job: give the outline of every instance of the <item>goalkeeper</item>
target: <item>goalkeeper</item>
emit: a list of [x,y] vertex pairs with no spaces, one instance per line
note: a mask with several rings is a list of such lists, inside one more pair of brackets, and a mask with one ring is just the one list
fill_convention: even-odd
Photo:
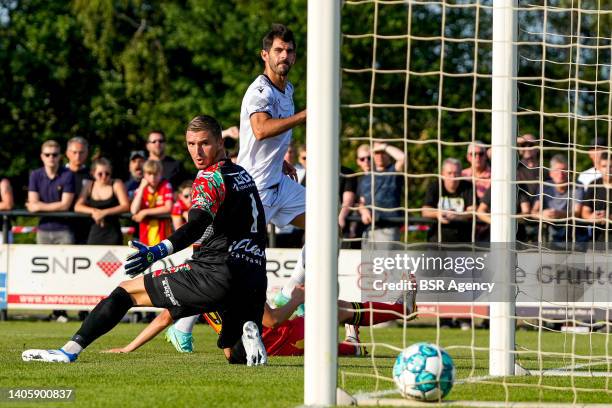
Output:
[[189,123],[186,133],[187,147],[198,172],[192,188],[192,202],[188,222],[160,244],[148,247],[136,241],[132,245],[138,251],[129,256],[124,271],[133,278],[146,270],[153,263],[198,241],[200,245],[194,251],[192,259],[179,266],[158,271],[123,282],[94,308],[72,339],[58,350],[27,350],[22,353],[23,361],[73,362],[86,347],[113,328],[132,306],[154,306],[167,309],[173,319],[208,311],[219,311],[224,323],[218,343],[231,363],[265,364],[267,358],[260,335],[267,286],[265,248],[265,217],[255,183],[247,171],[226,159],[219,122],[209,116],[197,116]]

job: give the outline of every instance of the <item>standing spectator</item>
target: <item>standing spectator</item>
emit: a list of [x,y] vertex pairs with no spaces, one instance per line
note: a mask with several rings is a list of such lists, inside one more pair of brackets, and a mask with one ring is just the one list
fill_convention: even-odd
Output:
[[602,137],[596,137],[591,141],[591,146],[588,152],[589,158],[591,159],[593,166],[587,170],[580,172],[577,181],[583,186],[585,191],[588,190],[591,184],[602,177],[602,172],[598,168],[598,164],[602,155],[607,149],[608,144],[606,139]]
[[160,130],[154,130],[149,133],[146,147],[149,154],[148,160],[155,160],[160,162],[162,166],[162,172],[161,176],[173,186],[177,186],[186,178],[184,169],[180,162],[165,154],[166,144],[166,138],[164,132]]
[[[477,209],[477,216],[479,220],[487,224],[491,225],[491,188],[488,188],[479,203]],[[526,216],[530,215],[531,210],[531,206],[528,195],[523,191],[517,189],[517,212],[522,215]],[[522,224],[519,224],[517,230],[517,237],[524,235]],[[490,241],[490,234],[486,235],[481,242],[486,242]],[[488,228],[486,232],[489,232]]]
[[[60,165],[61,147],[55,140],[48,140],[41,145],[41,159],[44,167],[34,170],[29,177],[28,198],[26,208],[31,212],[36,213],[70,211],[74,199],[75,183],[74,174],[68,169]],[[74,238],[70,223],[66,219],[47,217],[42,216],[39,221],[36,239],[37,244],[74,244]],[[66,310],[54,310],[48,318],[64,323],[68,321]]]
[[169,182],[162,178],[162,166],[160,162],[156,160],[147,160],[144,164],[144,176],[139,187],[136,191],[135,197],[131,205],[132,220],[139,223],[139,240],[146,245],[155,245],[168,237],[171,232],[171,224],[169,219],[153,218],[150,216],[155,216],[170,215],[173,203],[173,191]]
[[[370,241],[383,242],[395,242],[400,240],[400,230],[399,223],[392,218],[401,217],[403,213],[399,210],[403,188],[403,176],[395,174],[383,174],[388,173],[402,172],[404,167],[405,154],[398,148],[385,143],[375,142],[373,147],[374,169],[377,174],[370,172],[370,161],[364,161],[364,169],[368,169],[369,173],[361,177],[358,188],[359,202],[359,210],[363,224],[367,227],[363,237]],[[361,145],[358,149],[358,156],[362,157],[369,154],[369,145]]]
[[583,189],[577,189],[574,193],[570,187],[568,172],[569,174],[567,160],[564,155],[556,154],[550,160],[550,178],[553,183],[545,183],[540,194],[532,209],[532,216],[543,220],[552,225],[548,225],[548,241],[554,243],[561,243],[570,242],[573,238],[567,233],[572,231],[569,227],[574,222],[573,217],[580,217],[582,209],[582,199]]
[[[14,199],[11,184],[7,178],[2,178],[0,181],[0,211],[9,211],[13,209],[14,203]],[[0,219],[0,244],[4,243],[4,236],[3,225],[4,223],[2,219]],[[12,243],[12,235],[10,222],[9,221],[7,234],[8,238],[8,243]]]
[[[525,134],[517,138],[518,151],[520,156],[516,173],[518,197],[527,198],[529,207],[527,212],[521,211],[522,215],[531,214],[531,209],[538,197],[540,182],[549,179],[548,171],[540,162],[540,151],[536,143],[537,142],[534,136],[530,134]],[[524,242],[537,242],[538,238],[538,225],[533,223],[529,223],[526,216],[519,219],[519,223],[517,229],[517,240]],[[522,201],[521,205],[526,204]]]
[[143,178],[143,165],[145,161],[146,157],[145,152],[140,150],[130,152],[129,161],[129,171],[130,175],[128,179],[125,183],[126,188],[130,202],[133,200],[136,189],[138,188]]
[[[354,239],[362,236],[355,234],[356,226],[354,227],[350,224],[357,224],[354,222],[347,222],[347,218],[352,211],[350,207],[354,207],[357,200],[358,179],[353,170],[341,165],[340,170],[339,190],[340,194],[340,209],[338,218],[338,222],[342,238]],[[343,242],[341,244],[341,248],[352,249],[360,249],[360,242],[355,241],[349,242]]]
[[520,191],[528,196],[532,206],[535,201],[539,190],[540,174],[542,172],[542,180],[548,180],[548,170],[540,164],[540,152],[533,135],[529,134],[525,134],[517,138],[517,145],[520,158],[517,166],[516,177],[518,182],[517,186]]
[[582,217],[593,222],[595,242],[612,242],[612,233],[610,233],[612,214],[612,160],[608,154],[601,154],[597,166],[602,176],[596,180],[590,183],[589,189],[585,191],[582,212]]
[[174,230],[176,230],[188,221],[188,213],[192,205],[191,194],[192,182],[188,180],[182,183],[179,187],[178,192],[178,199],[174,202],[171,213],[171,216]]
[[125,186],[121,180],[111,178],[112,172],[112,167],[109,161],[103,157],[94,161],[92,171],[95,181],[85,188],[77,201],[75,211],[90,214],[94,222],[88,233],[87,245],[123,245],[123,239],[118,215],[129,211],[130,204]]
[[476,207],[473,190],[473,185],[468,181],[459,179],[461,175],[461,162],[455,158],[448,158],[443,161],[440,179],[428,186],[422,211],[422,217],[436,219],[437,223],[432,225],[428,232],[428,242],[472,242],[473,211]]
[[[89,168],[85,165],[88,157],[88,144],[87,140],[81,137],[72,137],[67,144],[66,155],[68,162],[65,166],[74,174],[75,180],[74,198],[70,210],[75,212],[75,206],[82,190],[86,188],[91,184],[92,180]],[[85,244],[88,236],[89,230],[92,224],[89,220],[78,218],[74,218],[70,220],[72,232],[73,230],[75,244]]]
[[477,199],[481,199],[484,195],[485,191],[490,187],[491,181],[491,170],[487,158],[486,146],[480,141],[474,141],[468,145],[467,155],[467,159],[470,164],[470,167],[463,169],[460,176],[472,178],[472,182],[475,187]]
[[[73,202],[75,187],[75,178],[73,173],[65,167],[60,166],[60,146],[55,140],[48,140],[42,144],[41,157],[44,166],[32,172],[29,179],[27,210],[36,213],[69,211]],[[69,224],[65,219],[46,217],[40,218],[36,240],[38,244],[74,244],[74,237]]]

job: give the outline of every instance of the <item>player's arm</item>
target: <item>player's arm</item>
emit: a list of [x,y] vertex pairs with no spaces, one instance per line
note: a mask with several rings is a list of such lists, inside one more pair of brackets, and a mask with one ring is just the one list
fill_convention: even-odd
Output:
[[29,211],[34,212],[45,212],[68,211],[70,208],[74,197],[74,193],[68,193],[66,192],[62,193],[60,201],[53,202],[47,203],[40,201],[38,192],[34,191],[28,191],[28,200],[27,207]]
[[276,328],[290,318],[291,316],[298,306],[304,303],[304,285],[296,285],[292,291],[290,300],[283,306],[273,309],[266,304],[265,305],[264,313],[262,321],[263,326],[270,328]]
[[296,126],[306,122],[306,109],[291,116],[284,118],[274,119],[266,112],[259,112],[253,113],[250,117],[251,128],[256,139],[261,140],[277,136]]
[[213,223],[215,217],[225,198],[225,184],[214,177],[203,177],[199,182],[200,194],[194,197],[187,222],[166,239],[156,245],[149,247],[137,241],[131,241],[129,245],[139,251],[127,257],[125,271],[129,276],[134,277],[145,270],[156,261],[181,250],[189,246],[198,240],[209,225]]
[[137,241],[130,241],[130,246],[139,251],[129,256],[128,255],[125,271],[129,276],[134,277],[142,272],[155,262],[175,252],[178,252],[196,242],[202,235],[205,230],[213,221],[212,215],[203,209],[193,208],[189,212],[189,220],[166,239],[156,245],[149,247]]
[[135,194],[130,207],[130,211],[133,215],[139,212],[141,208],[142,204],[142,198],[144,193],[144,189],[145,189],[147,185],[147,181],[143,178],[139,186],[136,190]]
[[11,210],[14,205],[14,200],[13,193],[10,182],[6,179],[2,179],[0,182],[0,210]]
[[128,353],[137,349],[151,340],[167,327],[172,324],[173,321],[171,316],[167,309],[164,309],[154,320],[127,345],[121,348],[113,348],[102,352],[111,353]]
[[405,153],[400,149],[394,146],[390,145],[386,143],[378,143],[378,142],[374,144],[374,152],[383,152],[389,155],[395,162],[394,167],[396,171],[400,172],[403,170],[405,162]]

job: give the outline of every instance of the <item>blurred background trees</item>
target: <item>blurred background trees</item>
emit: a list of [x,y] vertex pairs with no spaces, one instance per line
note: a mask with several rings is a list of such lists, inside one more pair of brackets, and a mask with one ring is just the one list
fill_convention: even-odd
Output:
[[[192,166],[183,147],[184,126],[195,114],[206,113],[217,117],[225,128],[238,124],[242,94],[263,67],[259,54],[261,38],[273,22],[283,22],[296,33],[298,60],[289,78],[294,84],[296,110],[306,107],[306,0],[197,0],[89,0],[57,1],[35,0],[0,0],[0,165],[0,176],[10,176],[21,204],[29,170],[39,167],[39,148],[42,141],[52,138],[63,144],[75,135],[86,137],[92,145],[91,152],[111,158],[117,177],[126,175],[129,150],[143,149],[148,129],[163,129],[167,134],[169,154]],[[439,152],[437,141],[466,142],[476,138],[490,143],[491,51],[491,0],[482,0],[479,7],[444,7],[439,3],[398,3],[345,3],[342,12],[342,163],[354,168],[354,147],[373,138],[390,140],[408,153],[407,172],[412,174],[437,173],[439,164],[446,156],[465,157],[465,146],[445,145]],[[604,48],[599,53],[590,48],[560,47],[545,54],[549,62],[542,68],[543,46],[526,44],[519,48],[519,75],[539,77],[544,72],[546,76],[567,81],[550,83],[542,98],[539,80],[519,82],[519,110],[570,112],[575,106],[582,115],[607,112],[610,83],[601,85],[610,68],[588,65],[596,61],[610,61],[609,41],[604,44],[600,38],[609,34],[610,21],[598,21],[591,15],[583,13],[580,28],[586,42],[600,41]],[[519,132],[539,134],[541,122],[547,140],[557,143],[588,143],[595,133],[608,136],[607,121],[579,121],[576,126],[566,117],[519,116]],[[570,15],[555,14],[548,19],[548,44],[574,42],[577,23]],[[543,28],[541,11],[520,13],[519,40],[537,42]],[[417,206],[425,186],[422,179],[415,179],[410,188],[410,206]],[[599,81],[598,88],[575,92],[574,77]],[[567,62],[577,59],[586,65],[576,74]],[[476,41],[425,40],[421,38],[440,36],[453,39],[481,39]],[[304,141],[305,127],[298,128],[294,133],[298,142]],[[411,71],[422,74],[406,76],[407,61]],[[374,55],[374,28],[379,36]],[[576,162],[587,163],[586,154]],[[404,37],[409,32],[420,39]],[[370,101],[379,106],[370,110]],[[439,105],[452,109],[438,110]]]

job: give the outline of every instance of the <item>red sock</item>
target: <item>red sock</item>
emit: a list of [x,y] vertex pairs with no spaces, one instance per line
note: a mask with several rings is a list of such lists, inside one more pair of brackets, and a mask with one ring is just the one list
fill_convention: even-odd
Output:
[[392,304],[377,302],[369,302],[361,303],[353,302],[351,304],[353,309],[355,309],[354,315],[351,323],[360,326],[368,326],[384,322],[401,318],[405,312],[404,304]]

